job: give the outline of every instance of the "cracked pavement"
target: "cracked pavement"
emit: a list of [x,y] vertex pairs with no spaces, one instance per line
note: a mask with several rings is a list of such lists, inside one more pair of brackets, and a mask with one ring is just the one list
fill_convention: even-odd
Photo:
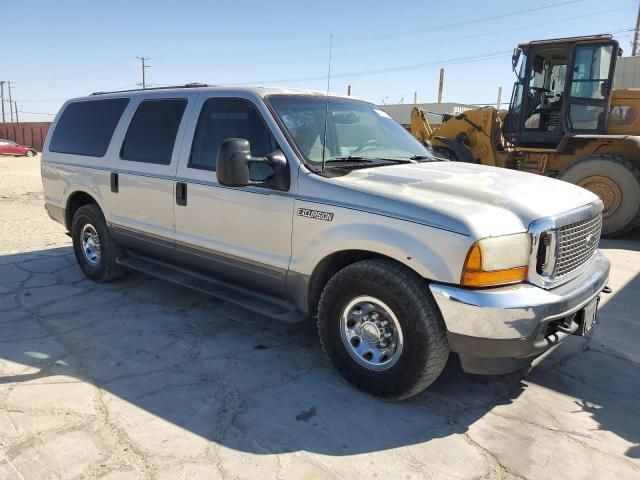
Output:
[[541,361],[531,373],[496,377],[467,376],[452,358],[440,379],[428,390],[406,402],[390,403],[362,394],[344,383],[325,360],[315,334],[305,325],[279,324],[202,294],[136,273],[110,284],[94,284],[81,274],[63,229],[44,212],[38,160],[0,156],[0,479],[81,478],[122,479],[312,478],[563,479],[640,479],[640,316],[640,231],[624,239],[603,241],[603,247],[613,264],[610,284],[615,293],[603,297],[596,334],[590,339],[573,337]]

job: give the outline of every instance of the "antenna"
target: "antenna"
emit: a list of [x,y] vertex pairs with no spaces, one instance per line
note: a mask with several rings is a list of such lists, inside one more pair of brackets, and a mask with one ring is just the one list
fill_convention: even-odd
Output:
[[324,129],[322,147],[322,156],[321,173],[324,174],[325,172],[325,157],[327,134],[328,121],[329,99],[330,80],[331,72],[332,48],[332,33],[330,36],[329,61],[328,66],[327,84],[326,99],[325,116],[324,123]]

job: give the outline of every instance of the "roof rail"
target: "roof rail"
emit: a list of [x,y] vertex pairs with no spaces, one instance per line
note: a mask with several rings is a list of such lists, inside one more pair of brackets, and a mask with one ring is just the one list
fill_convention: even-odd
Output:
[[122,90],[112,91],[100,91],[91,93],[92,96],[99,95],[109,94],[114,93],[123,93],[143,91],[154,90],[160,90],[182,88],[190,88],[211,87],[212,85],[196,82],[192,82],[182,85],[167,86],[157,87],[144,88]]

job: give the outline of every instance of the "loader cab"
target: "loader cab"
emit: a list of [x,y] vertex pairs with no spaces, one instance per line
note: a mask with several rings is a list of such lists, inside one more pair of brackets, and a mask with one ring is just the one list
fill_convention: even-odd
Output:
[[513,58],[517,79],[513,90],[509,112],[506,117],[503,129],[505,140],[512,145],[521,147],[555,149],[565,135],[578,134],[605,134],[605,123],[610,101],[615,63],[619,50],[618,43],[607,35],[543,41],[520,45],[516,50]]

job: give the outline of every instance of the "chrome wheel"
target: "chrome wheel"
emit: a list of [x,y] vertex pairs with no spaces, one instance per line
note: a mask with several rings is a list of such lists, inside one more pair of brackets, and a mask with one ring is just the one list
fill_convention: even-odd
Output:
[[92,266],[95,266],[99,264],[101,257],[101,249],[99,236],[94,226],[88,223],[82,227],[80,236],[82,252],[85,260]]
[[33,151],[32,150],[28,150],[26,153],[26,156],[29,157],[33,157],[35,155]]
[[348,303],[342,312],[340,325],[342,341],[351,357],[360,365],[371,370],[380,371],[389,369],[397,362],[401,355],[403,348],[403,336],[401,327],[393,311],[381,300],[368,296],[359,296]]

